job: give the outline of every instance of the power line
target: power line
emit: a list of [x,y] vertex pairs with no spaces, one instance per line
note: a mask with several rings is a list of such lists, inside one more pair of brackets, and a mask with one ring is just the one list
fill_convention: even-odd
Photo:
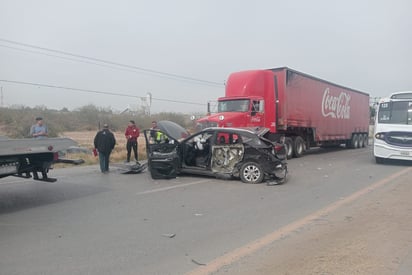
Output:
[[[210,85],[223,86],[223,83],[199,79],[185,76],[171,73],[163,72],[155,70],[148,69],[132,65],[129,65],[117,62],[110,61],[102,59],[75,54],[69,52],[47,48],[20,42],[10,40],[2,38],[0,38],[0,42],[1,41],[8,43],[25,47],[37,49],[39,50],[51,52],[63,55],[70,56],[82,59],[90,60],[95,62],[107,64],[141,71],[159,76],[167,77],[175,79],[196,82]],[[83,61],[77,60],[81,62]],[[25,49],[19,49],[24,50]],[[94,64],[96,63],[91,63]]]
[[[104,95],[117,96],[123,97],[138,98],[140,99],[145,97],[135,95],[120,93],[111,92],[94,90],[86,89],[75,88],[55,85],[38,83],[28,82],[10,80],[6,80],[0,79],[0,82],[10,83],[17,84],[34,86],[61,89],[72,91],[88,93],[100,94]],[[185,104],[197,105],[204,106],[204,104],[199,103],[195,102],[183,101],[167,99],[157,98],[152,98],[152,100]]]
[[[78,59],[62,56],[50,54],[44,52],[36,51],[20,48],[4,45],[0,44],[0,47],[25,52],[47,56],[61,59],[84,63],[87,64],[92,64],[98,66],[105,67],[113,69],[125,71],[141,74],[149,75],[157,77],[188,82],[193,83],[193,81],[191,81],[183,79],[177,79],[174,77],[159,75],[153,73],[141,71],[137,71],[133,69],[130,69],[111,65],[94,62],[85,60]],[[224,86],[224,84],[218,85],[214,84],[200,83],[195,83],[199,85],[216,87],[220,87]]]

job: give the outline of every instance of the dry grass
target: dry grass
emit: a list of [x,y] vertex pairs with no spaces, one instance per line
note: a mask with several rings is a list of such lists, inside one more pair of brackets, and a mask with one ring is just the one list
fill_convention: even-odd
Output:
[[[96,131],[78,131],[74,132],[65,132],[60,136],[70,138],[74,140],[78,143],[79,147],[86,148],[91,152],[94,147],[93,142],[94,138],[96,134]],[[116,145],[110,157],[110,162],[122,162],[126,160],[127,153],[126,148],[126,140],[123,132],[114,132],[116,140]],[[95,157],[92,153],[88,154],[80,153],[74,154],[67,154],[65,158],[74,159],[83,159],[86,163],[83,165],[90,165],[98,163],[98,157]],[[142,133],[138,139],[138,156],[139,160],[146,159],[146,155],[145,140]],[[67,167],[73,165],[67,164],[58,164],[54,167]],[[132,159],[133,157],[133,151],[132,153]]]

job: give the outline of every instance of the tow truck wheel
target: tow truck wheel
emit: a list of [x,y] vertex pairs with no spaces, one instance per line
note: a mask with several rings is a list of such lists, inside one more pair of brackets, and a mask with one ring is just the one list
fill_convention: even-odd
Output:
[[286,155],[287,159],[291,159],[293,156],[293,142],[291,138],[287,137],[286,136],[284,143],[286,151]]
[[247,162],[241,166],[240,173],[240,179],[243,181],[241,182],[255,184],[262,182],[264,175],[263,171],[260,165],[254,162]]

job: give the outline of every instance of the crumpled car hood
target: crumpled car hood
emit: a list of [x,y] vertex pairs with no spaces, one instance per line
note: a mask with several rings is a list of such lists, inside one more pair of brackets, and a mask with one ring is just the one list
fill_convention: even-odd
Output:
[[176,140],[180,140],[189,136],[190,134],[187,130],[175,122],[163,120],[164,121],[158,121],[157,123],[158,129],[167,135],[167,136],[171,137]]

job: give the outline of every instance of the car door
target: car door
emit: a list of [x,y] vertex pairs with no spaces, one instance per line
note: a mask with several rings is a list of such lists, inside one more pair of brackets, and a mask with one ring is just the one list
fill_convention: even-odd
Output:
[[244,147],[239,135],[233,132],[229,132],[222,130],[216,132],[214,145],[212,145],[211,168],[212,172],[216,173],[225,174],[233,174],[236,166],[242,160],[244,156]]
[[152,178],[156,179],[163,178],[172,178],[176,177],[180,170],[181,164],[181,147],[180,140],[185,138],[190,135],[188,131],[181,126],[171,121],[157,121],[157,128],[145,130],[144,133],[146,141],[146,148],[148,163],[148,168],[151,174]]
[[153,134],[153,130],[145,130],[144,133],[146,141],[146,148],[148,164],[148,169],[150,172],[153,179],[171,178],[175,178],[179,170],[180,162],[179,145],[178,141],[159,130],[156,130],[156,134],[162,135],[162,139],[158,141],[154,142],[151,137]]
[[205,130],[191,136],[191,137],[185,140],[181,144],[183,153],[182,162],[182,166],[186,168],[191,168],[204,169],[205,171],[210,170],[211,143],[212,143],[214,132],[210,130]]

